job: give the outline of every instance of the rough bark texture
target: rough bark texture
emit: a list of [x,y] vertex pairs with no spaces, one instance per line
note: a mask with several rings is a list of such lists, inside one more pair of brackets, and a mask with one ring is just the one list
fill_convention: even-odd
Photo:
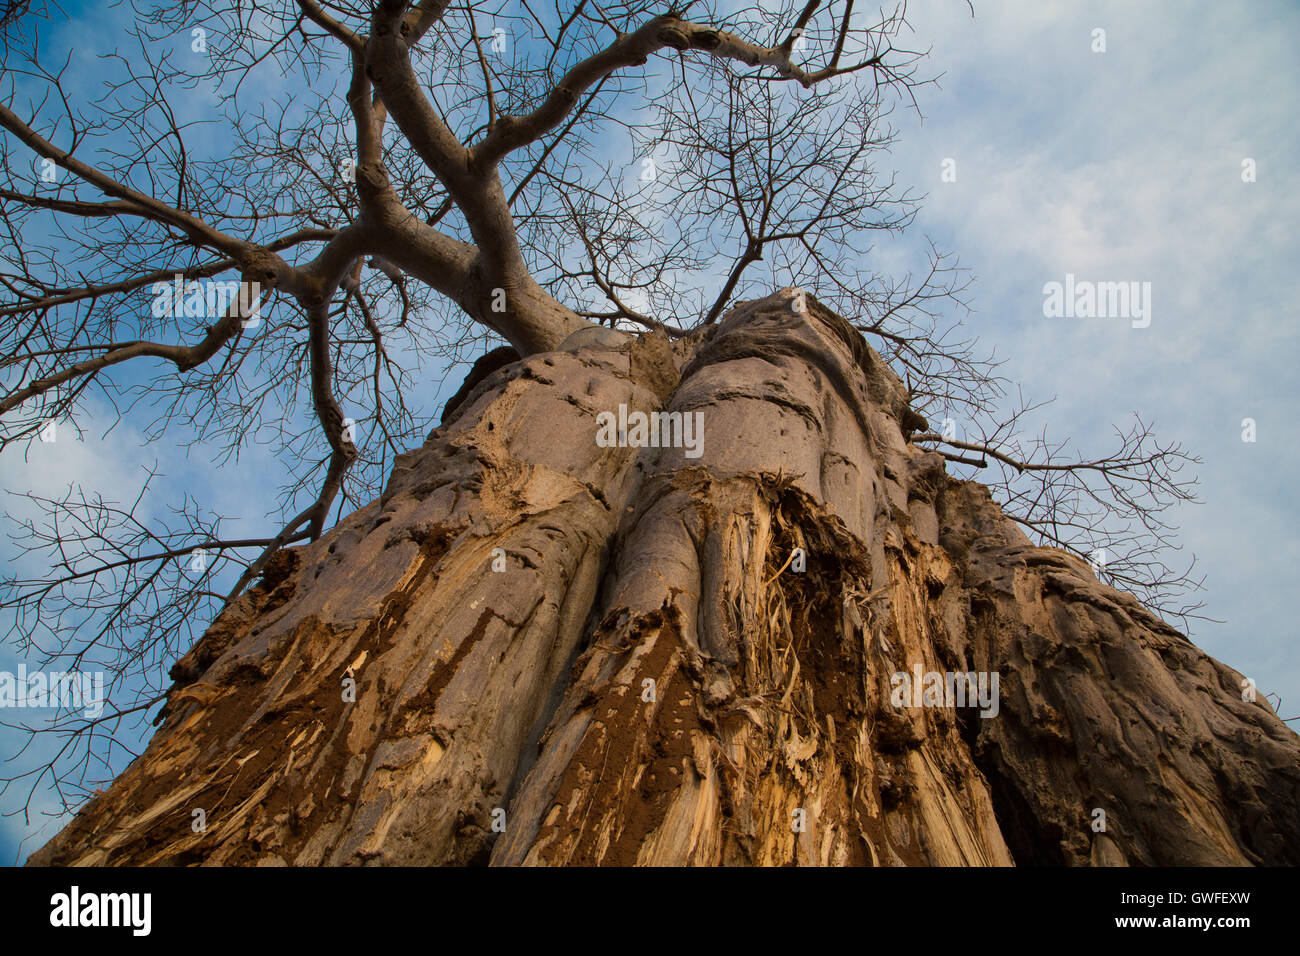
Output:
[[[980,485],[948,477],[941,458],[906,441],[919,422],[898,380],[844,320],[786,291],[738,307],[699,337],[677,342],[586,328],[552,351],[493,370],[458,401],[425,446],[402,457],[383,496],[313,544],[281,552],[259,585],[225,612],[175,669],[165,722],[143,756],[30,861],[43,864],[1199,864],[1300,863],[1300,741],[1262,701],[1243,703],[1238,672],[1208,657],[1132,598],[1100,584],[1086,564],[1058,550],[1032,546]],[[703,455],[688,459],[682,449],[598,448],[595,416],[619,407],[704,413]],[[999,673],[998,716],[960,707],[894,707],[890,676],[921,671]],[[806,549],[806,571],[789,565],[795,547]],[[193,810],[205,810],[207,832],[192,831]],[[493,571],[493,548],[505,549],[506,570]],[[1106,810],[1106,831],[1093,831],[1095,808]],[[356,679],[355,703],[341,692],[349,673]]]

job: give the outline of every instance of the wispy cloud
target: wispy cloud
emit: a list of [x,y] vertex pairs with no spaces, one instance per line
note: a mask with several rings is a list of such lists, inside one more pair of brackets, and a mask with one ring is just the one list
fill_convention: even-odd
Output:
[[[1110,425],[1136,410],[1204,458],[1200,505],[1179,509],[1185,544],[1208,574],[1207,612],[1229,623],[1198,627],[1197,643],[1288,700],[1283,717],[1300,713],[1300,675],[1283,608],[1296,552],[1294,503],[1288,490],[1300,465],[1295,436],[1297,322],[1300,198],[1293,189],[1300,143],[1293,117],[1300,76],[1289,64],[1300,35],[1300,10],[1289,4],[1263,4],[1249,17],[1222,4],[979,3],[973,20],[962,5],[935,4],[913,9],[919,44],[932,44],[944,87],[923,97],[924,124],[904,128],[895,159],[908,178],[931,196],[917,226],[960,254],[977,275],[973,328],[1009,360],[1008,371],[1034,395],[1059,397],[1044,419],[1053,434],[1074,436],[1077,445],[1104,451]],[[1119,319],[1044,319],[1042,285],[1070,272],[1081,278],[1153,283],[1153,322],[1140,330]],[[1260,422],[1257,444],[1242,443],[1240,421],[1249,416]],[[956,159],[957,182],[939,181],[944,158]],[[1242,159],[1256,160],[1257,181],[1242,182]],[[1091,50],[1095,28],[1106,30],[1106,53]]]

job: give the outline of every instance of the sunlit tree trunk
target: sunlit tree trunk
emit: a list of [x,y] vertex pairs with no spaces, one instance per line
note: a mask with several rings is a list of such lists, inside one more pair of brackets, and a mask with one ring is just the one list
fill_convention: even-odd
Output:
[[[145,753],[31,861],[43,864],[1081,864],[1300,864],[1300,744],[1262,699],[1243,699],[1243,676],[1207,656],[1128,596],[1100,584],[1086,563],[1061,551],[1033,546],[980,485],[948,477],[941,457],[907,442],[925,423],[907,408],[905,388],[844,320],[786,289],[680,341],[586,328],[558,347],[493,370],[461,398],[426,444],[401,458],[383,495],[313,543],[279,552],[259,585],[228,608],[176,668],[163,724]],[[701,427],[678,447],[642,448],[630,417],[623,447],[598,443],[598,415],[668,410]],[[897,675],[973,673],[998,694],[973,706],[913,706]]]

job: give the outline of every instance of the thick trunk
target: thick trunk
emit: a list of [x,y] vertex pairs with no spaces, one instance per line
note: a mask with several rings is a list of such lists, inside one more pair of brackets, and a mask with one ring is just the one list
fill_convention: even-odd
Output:
[[[678,343],[593,329],[486,376],[421,448],[402,457],[383,496],[315,543],[281,553],[259,586],[226,611],[176,669],[165,722],[143,756],[31,860],[42,864],[233,863],[262,864],[613,863],[716,864],[1300,863],[1300,741],[1261,700],[1243,702],[1238,673],[1206,656],[1130,597],[1099,584],[1086,564],[1057,550],[1032,546],[979,485],[948,478],[941,458],[906,442],[917,423],[897,379],[844,321],[812,303],[800,313],[789,291],[741,306],[699,338]],[[702,413],[702,448],[599,447],[596,416],[620,408]],[[996,673],[997,714],[970,707],[897,705],[896,673]]]

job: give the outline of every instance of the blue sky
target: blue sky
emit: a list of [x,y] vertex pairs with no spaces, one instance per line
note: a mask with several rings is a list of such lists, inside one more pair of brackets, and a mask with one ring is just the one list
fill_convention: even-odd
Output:
[[[1300,207],[1294,188],[1300,144],[1294,119],[1300,84],[1294,51],[1300,38],[1300,6],[1289,3],[1115,3],[978,3],[974,20],[950,4],[913,5],[911,18],[919,39],[933,46],[932,63],[947,74],[923,100],[924,124],[905,130],[894,156],[905,176],[931,195],[917,223],[976,273],[971,328],[1008,359],[1007,372],[1033,396],[1058,398],[1038,420],[1083,448],[1106,449],[1110,424],[1135,411],[1206,460],[1199,470],[1201,503],[1180,508],[1181,541],[1207,575],[1205,613],[1226,623],[1197,623],[1192,632],[1196,644],[1282,697],[1281,716],[1300,715],[1300,672],[1287,605],[1294,589],[1296,507],[1290,490],[1300,464],[1296,424],[1300,240],[1294,230]],[[1084,278],[1152,281],[1152,322],[1142,330],[1123,320],[1044,318],[1042,286],[1068,273]],[[938,181],[944,158],[957,161],[956,183]],[[1241,421],[1257,421],[1257,442],[1241,441]],[[1254,158],[1258,180],[1243,183],[1241,162]],[[1106,30],[1106,53],[1091,51],[1095,28]]]
[[[1298,380],[1296,303],[1300,300],[1300,199],[1293,188],[1300,160],[1295,111],[1300,98],[1300,5],[1288,3],[977,2],[973,19],[962,0],[910,4],[916,45],[933,48],[930,65],[943,79],[919,95],[924,119],[898,112],[899,142],[890,159],[903,181],[930,195],[909,237],[872,250],[881,265],[911,263],[927,234],[974,272],[969,328],[1007,360],[1006,373],[1035,398],[1057,398],[1034,422],[1088,450],[1107,450],[1113,425],[1135,412],[1206,461],[1199,469],[1201,503],[1179,509],[1180,539],[1207,575],[1205,613],[1226,623],[1198,623],[1191,634],[1198,645],[1282,697],[1282,717],[1300,715],[1300,672],[1288,610],[1297,559],[1293,481],[1300,468],[1295,418]],[[166,476],[159,503],[187,492],[254,528],[274,463],[255,457],[223,470],[177,446],[146,442],[130,421],[101,437],[111,420],[101,414],[82,442],[64,441],[0,460],[0,488],[50,490],[76,481],[120,500],[134,495],[144,466],[157,461]],[[1152,322],[1142,330],[1123,320],[1044,318],[1042,287],[1068,273],[1084,278],[1152,282]],[[34,850],[54,830],[0,817],[0,864]],[[84,13],[64,42],[93,45],[103,26]],[[1241,161],[1249,156],[1257,163],[1257,182],[1241,182]],[[22,740],[0,728],[0,756],[7,756]],[[1257,442],[1241,442],[1241,420],[1257,420]],[[944,159],[956,161],[956,182],[939,179]],[[1106,30],[1106,53],[1092,52],[1094,29]],[[11,649],[0,647],[0,670],[17,665]]]

